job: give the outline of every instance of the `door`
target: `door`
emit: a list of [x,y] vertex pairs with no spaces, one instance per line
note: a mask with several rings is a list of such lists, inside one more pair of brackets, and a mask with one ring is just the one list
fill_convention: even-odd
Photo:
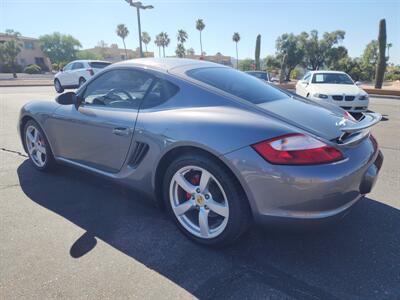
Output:
[[71,77],[71,81],[70,85],[78,86],[79,84],[79,79],[80,77],[84,77],[86,81],[85,74],[86,70],[83,63],[81,62],[75,62],[72,67],[71,72],[70,70]]
[[308,93],[307,87],[308,89],[310,79],[311,77],[311,73],[307,73],[302,79],[297,82],[296,87],[296,93],[301,96],[306,97]]
[[90,82],[80,96],[84,98],[82,105],[77,109],[72,105],[64,105],[56,110],[49,126],[54,143],[53,148],[56,156],[95,168],[104,171],[114,173],[118,172],[124,164],[132,140],[139,107],[154,78],[148,73],[131,69],[112,69]]
[[72,80],[71,75],[71,70],[74,63],[72,62],[68,64],[63,68],[63,69],[59,75],[58,78],[59,79],[62,86],[67,86],[71,85]]

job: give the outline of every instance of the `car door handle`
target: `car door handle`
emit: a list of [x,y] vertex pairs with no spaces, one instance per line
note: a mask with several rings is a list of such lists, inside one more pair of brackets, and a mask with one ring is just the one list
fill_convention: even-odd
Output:
[[113,134],[120,136],[126,136],[130,135],[130,130],[129,128],[125,128],[117,127],[118,128],[114,128],[112,132],[113,132]]

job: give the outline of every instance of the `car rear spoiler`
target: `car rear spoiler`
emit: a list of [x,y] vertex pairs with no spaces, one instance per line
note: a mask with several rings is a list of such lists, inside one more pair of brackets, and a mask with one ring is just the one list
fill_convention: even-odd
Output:
[[374,113],[363,113],[363,116],[358,122],[352,123],[347,122],[346,124],[340,127],[340,130],[344,132],[345,133],[352,133],[364,130],[375,125],[376,124],[381,121],[382,117],[382,115],[378,113],[372,112]]
[[349,145],[354,143],[362,139],[370,133],[367,129],[377,124],[382,119],[382,115],[378,113],[363,113],[362,118],[357,122],[345,122],[341,125],[340,129],[343,133],[338,140],[339,143],[345,145]]

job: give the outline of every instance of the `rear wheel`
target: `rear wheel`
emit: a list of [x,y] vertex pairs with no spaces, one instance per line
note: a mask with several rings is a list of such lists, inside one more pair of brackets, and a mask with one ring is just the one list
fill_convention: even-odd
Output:
[[247,229],[250,219],[250,209],[246,198],[237,182],[221,163],[202,155],[187,155],[174,160],[167,170],[164,180],[164,201],[172,217],[181,231],[191,239],[202,244],[220,246],[233,242]]
[[30,120],[25,124],[24,131],[24,140],[25,146],[29,156],[30,160],[35,168],[41,171],[47,171],[53,168],[56,164],[51,150],[48,142],[42,130],[38,124],[34,120]]
[[59,80],[60,79],[55,79],[54,82],[54,86],[57,93],[61,93],[65,90],[64,89],[61,84]]

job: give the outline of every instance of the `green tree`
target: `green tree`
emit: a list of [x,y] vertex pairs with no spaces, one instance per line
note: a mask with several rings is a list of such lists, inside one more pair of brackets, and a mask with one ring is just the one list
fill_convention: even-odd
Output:
[[84,50],[79,50],[78,52],[77,50],[76,57],[77,59],[88,60],[100,60],[104,58],[99,54],[90,51]]
[[125,53],[125,59],[128,59],[128,56],[125,42],[125,38],[128,36],[129,32],[128,28],[123,24],[119,24],[117,27],[116,32],[118,36],[122,39],[124,47]]
[[186,55],[190,56],[194,56],[195,54],[195,50],[192,48],[190,48],[186,50]]
[[309,34],[305,32],[301,33],[298,37],[299,37],[300,45],[304,52],[304,58],[303,63],[305,67],[311,70],[317,70],[324,66],[325,63],[331,49],[344,39],[345,35],[344,31],[339,30],[331,32],[325,32],[321,40],[319,38],[317,30],[313,30]]
[[188,35],[186,31],[182,29],[180,29],[179,31],[178,29],[177,38],[178,42],[183,44],[187,41],[188,37]]
[[280,69],[281,65],[281,61],[279,61],[279,60],[276,56],[272,55],[268,55],[268,56],[264,58],[264,65],[265,65],[268,72],[275,72]]
[[184,44],[187,40],[188,39],[188,35],[186,31],[182,29],[180,29],[179,31],[178,29],[177,38],[178,42],[177,47],[175,51],[176,55],[181,58],[185,56],[186,48],[185,50]]
[[385,19],[381,19],[379,24],[378,45],[378,57],[376,70],[375,81],[375,88],[380,89],[382,88],[383,78],[384,80],[384,75],[386,67],[386,57],[385,53],[387,44],[386,29],[386,23]]
[[286,54],[286,58],[283,71],[285,75],[284,79],[288,81],[290,78],[291,73],[295,67],[303,61],[304,55],[304,50],[301,43],[300,38],[291,33],[289,34],[285,33],[276,39],[277,58],[281,63]]
[[240,60],[238,63],[239,67],[240,70],[245,71],[253,70],[254,68],[254,60],[249,58],[245,58],[247,59]]
[[0,44],[0,57],[2,62],[11,68],[13,75],[14,78],[17,78],[16,70],[17,66],[17,62],[16,59],[18,55],[21,51],[22,46],[19,39],[21,35],[20,33],[11,29],[6,29],[5,33],[10,39],[5,42],[2,44]]
[[365,49],[361,58],[361,63],[363,75],[363,80],[367,80],[370,81],[374,79],[375,73],[378,57],[378,44],[377,40],[373,40],[369,43],[368,43]]
[[340,65],[339,61],[344,58],[348,58],[348,53],[347,49],[343,46],[338,46],[340,47],[334,47],[328,50],[326,55],[325,64],[328,69],[333,70],[339,70],[340,66]]
[[146,57],[147,55],[147,51],[148,53],[147,47],[150,42],[151,42],[151,38],[149,34],[148,33],[144,31],[143,33],[142,31],[142,38],[141,36],[142,41],[145,45]]
[[160,34],[156,35],[154,42],[158,48],[159,53],[159,57],[161,57],[161,51],[162,43]]
[[256,70],[260,70],[260,58],[261,42],[261,36],[262,35],[258,34],[256,39],[255,56],[255,64]]
[[183,44],[184,43],[178,43],[176,48],[175,52],[178,57],[183,58],[185,55],[185,48]]
[[57,63],[74,60],[76,56],[78,49],[82,47],[80,42],[72,36],[59,33],[60,32],[53,32],[55,33],[44,35],[39,37],[42,51],[48,56],[53,63]]
[[200,36],[200,46],[201,50],[200,52],[203,57],[203,53],[202,38],[202,31],[204,30],[205,26],[205,25],[202,19],[198,19],[197,21],[196,19],[196,29],[199,30]]
[[170,42],[170,38],[169,38],[167,33],[165,32],[161,32],[159,35],[160,40],[160,44],[163,49],[163,57],[165,57],[165,48],[168,47],[168,46]]
[[236,48],[236,67],[238,70],[238,61],[239,63],[238,54],[238,43],[240,40],[240,36],[238,32],[235,32],[232,37],[233,42],[235,42]]

